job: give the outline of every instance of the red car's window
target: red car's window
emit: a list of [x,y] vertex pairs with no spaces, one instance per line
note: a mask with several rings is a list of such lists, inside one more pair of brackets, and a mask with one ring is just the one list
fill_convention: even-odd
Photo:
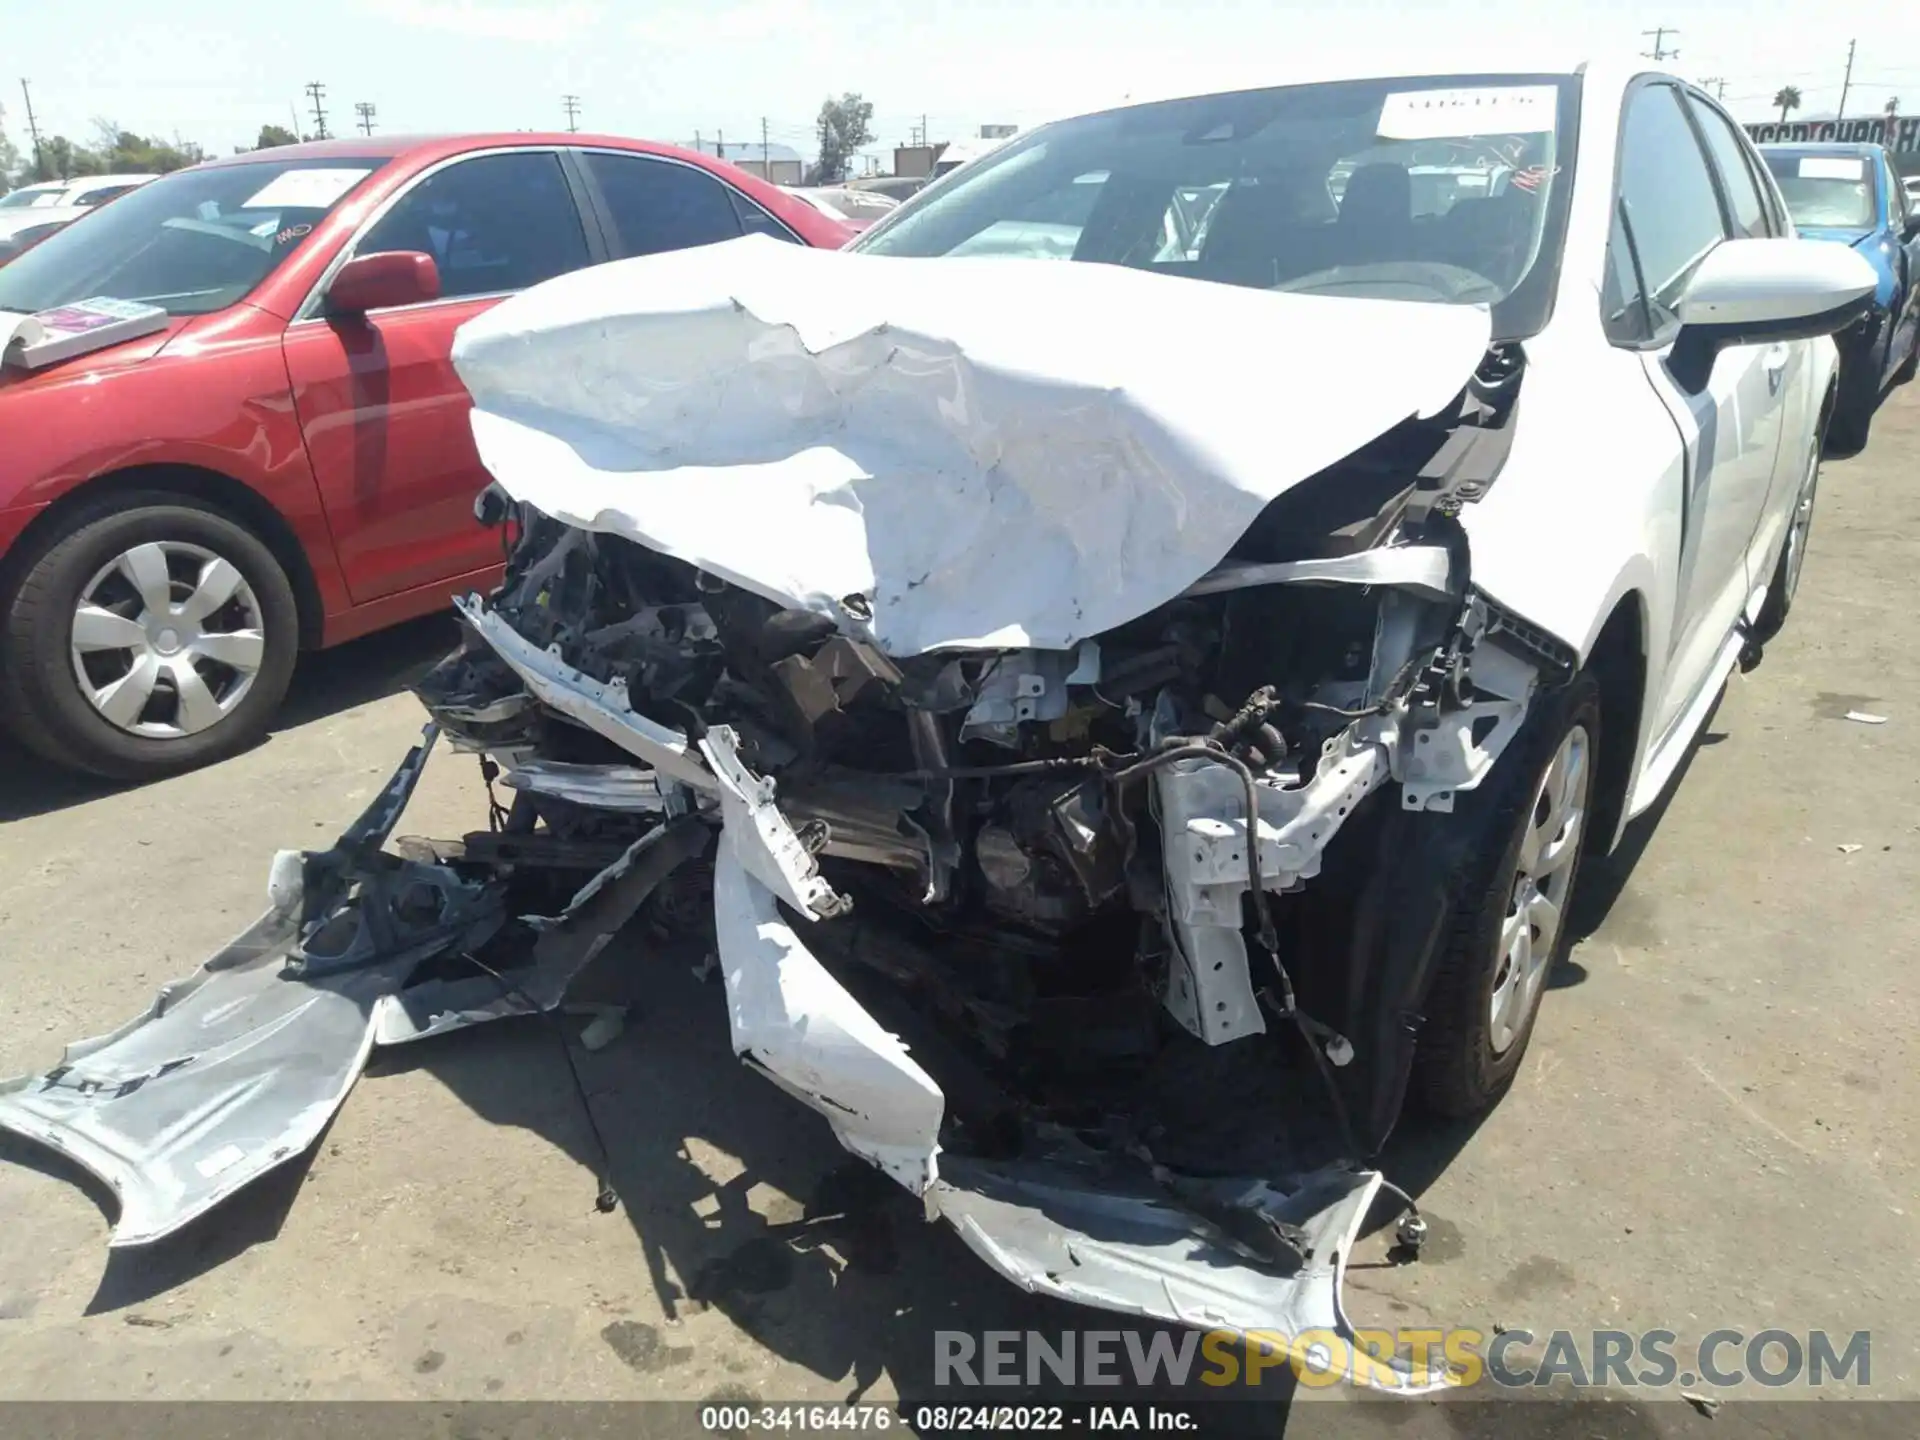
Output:
[[589,264],[589,254],[579,216],[557,155],[547,150],[477,155],[434,172],[408,190],[355,247],[355,255],[415,250],[433,256],[440,273],[442,297],[452,298],[512,292]]
[[625,258],[714,243],[742,235],[742,227],[729,188],[703,170],[677,162],[595,151],[585,153],[584,161],[599,189],[617,234],[612,239],[616,254]]

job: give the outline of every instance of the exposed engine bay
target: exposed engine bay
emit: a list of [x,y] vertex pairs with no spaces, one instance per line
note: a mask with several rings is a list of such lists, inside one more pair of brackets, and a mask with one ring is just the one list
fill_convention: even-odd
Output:
[[[1571,654],[1476,593],[1459,510],[1494,481],[1509,444],[1526,360],[1517,347],[1482,342],[1477,368],[1451,379],[1453,400],[1416,409],[1331,463],[1273,486],[1229,550],[1177,592],[1065,647],[883,643],[926,620],[889,629],[875,593],[794,591],[733,564],[697,564],[633,518],[556,502],[483,442],[500,482],[476,507],[511,540],[499,590],[458,601],[466,642],[416,688],[438,732],[481,764],[494,803],[484,831],[382,850],[409,789],[330,851],[275,862],[270,916],[211,967],[304,986],[357,980],[366,1049],[556,1005],[568,982],[638,914],[717,953],[738,1055],[827,1120],[841,1143],[915,1193],[998,1271],[1034,1291],[1192,1325],[1347,1332],[1339,1275],[1384,1182],[1366,1167],[1397,1117],[1456,860],[1483,838],[1456,810],[1516,737],[1539,693],[1571,678]],[[0,1087],[0,1123],[60,1146],[131,1194],[152,1192],[124,1126],[105,1139],[100,1066],[164,1077],[166,998],[144,1020],[73,1051],[59,1070]],[[276,1160],[256,1136],[171,1216],[147,1213],[127,1244],[164,1234]],[[469,374],[483,416],[563,432],[524,391],[487,413],[488,392]],[[279,1145],[307,1144],[346,1090],[301,1098],[322,1117]],[[190,1107],[217,1113],[240,1084],[228,1075]],[[1437,307],[1383,302],[1388,319],[1422,325]],[[878,367],[914,348],[903,331]]]

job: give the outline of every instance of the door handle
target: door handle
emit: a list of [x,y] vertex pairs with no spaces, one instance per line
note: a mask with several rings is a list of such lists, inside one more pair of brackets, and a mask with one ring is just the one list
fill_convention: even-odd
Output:
[[1762,362],[1767,374],[1767,381],[1770,395],[1776,394],[1782,382],[1784,372],[1791,355],[1790,345],[1784,343],[1777,343],[1767,348],[1763,355]]

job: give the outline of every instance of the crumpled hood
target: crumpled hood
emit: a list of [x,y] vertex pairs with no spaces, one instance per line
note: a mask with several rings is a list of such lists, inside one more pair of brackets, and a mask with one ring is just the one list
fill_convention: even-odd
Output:
[[897,657],[950,647],[1064,649],[1164,604],[1217,564],[1270,500],[1412,415],[1438,412],[1464,387],[1491,338],[1485,308],[1261,292],[1101,265],[1006,259],[903,259],[816,250],[754,236],[724,244],[594,267],[537,286],[460,327],[453,363],[474,398],[473,429],[483,462],[509,494],[570,525],[623,535],[787,605],[823,613]]

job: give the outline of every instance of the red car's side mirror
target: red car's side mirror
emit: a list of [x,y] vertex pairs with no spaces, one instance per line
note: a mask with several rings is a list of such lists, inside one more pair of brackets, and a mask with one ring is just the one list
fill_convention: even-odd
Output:
[[433,257],[414,250],[363,255],[347,262],[334,276],[325,295],[327,313],[338,316],[361,315],[373,310],[437,300],[441,292],[440,277]]

